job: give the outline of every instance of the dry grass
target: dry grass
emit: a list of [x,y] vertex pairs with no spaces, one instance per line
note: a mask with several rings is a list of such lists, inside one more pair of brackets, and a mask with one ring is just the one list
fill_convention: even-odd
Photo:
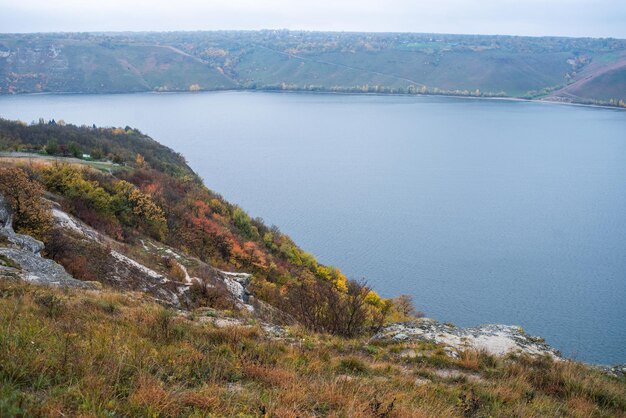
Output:
[[[579,364],[527,358],[498,358],[475,352],[464,353],[458,360],[442,357],[431,343],[413,344],[412,348],[437,358],[430,361],[400,358],[399,354],[406,346],[399,343],[369,345],[366,339],[347,339],[312,333],[295,327],[287,339],[269,339],[256,327],[220,328],[185,318],[132,294],[74,291],[43,288],[0,281],[0,416],[182,416],[361,417],[547,416],[604,417],[626,416],[626,383],[603,375]],[[435,370],[440,367],[480,375],[482,380],[436,378]]]

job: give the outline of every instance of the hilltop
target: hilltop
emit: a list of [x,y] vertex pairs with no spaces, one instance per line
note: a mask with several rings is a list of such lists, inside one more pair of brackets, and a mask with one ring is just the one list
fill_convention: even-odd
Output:
[[0,357],[0,416],[352,416],[356,417],[523,416],[620,416],[626,414],[626,377],[622,368],[607,371],[563,359],[556,350],[515,326],[488,325],[465,329],[422,318],[406,295],[384,300],[364,283],[349,279],[336,267],[323,265],[284,234],[228,202],[203,184],[180,155],[133,128],[80,127],[44,120],[30,125],[0,119]]
[[122,93],[146,91],[192,91],[236,89],[403,94],[445,94],[482,97],[509,97],[624,106],[626,98],[626,40],[611,39],[391,33],[351,33],[266,30],[260,31],[174,32],[166,33],[0,34],[0,94],[47,92],[96,93]]

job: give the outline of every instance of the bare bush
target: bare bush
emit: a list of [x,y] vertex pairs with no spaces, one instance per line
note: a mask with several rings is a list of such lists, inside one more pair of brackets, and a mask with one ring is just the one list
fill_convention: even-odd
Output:
[[396,309],[402,316],[410,318],[421,318],[425,316],[424,312],[417,310],[414,305],[413,297],[411,295],[403,294],[393,299],[393,303]]
[[370,290],[365,284],[349,279],[347,292],[338,291],[332,284],[321,280],[310,279],[291,286],[283,303],[283,308],[306,327],[319,332],[325,332],[348,337],[358,335],[364,332],[368,325],[368,312],[366,304],[366,299]]

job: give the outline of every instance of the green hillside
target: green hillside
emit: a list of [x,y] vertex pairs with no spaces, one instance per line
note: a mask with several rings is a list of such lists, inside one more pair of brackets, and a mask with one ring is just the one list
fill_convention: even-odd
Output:
[[618,96],[617,92],[626,91],[626,68],[622,68],[602,74],[592,80],[594,81],[585,84],[584,88],[580,88],[576,90],[579,96],[584,97],[596,97],[607,100],[617,97],[624,97],[622,96]]
[[195,57],[185,55],[167,46],[98,42],[93,40],[65,39],[45,37],[32,39],[3,39],[0,50],[11,51],[15,54],[0,60],[0,73],[3,78],[0,89],[2,93],[40,92],[120,93],[156,90],[165,91],[177,91],[193,89],[224,89],[233,88],[235,84],[214,68]]
[[219,31],[211,32],[72,34],[0,34],[0,93],[63,92],[100,93],[237,89],[256,89],[417,94],[415,93],[536,98],[549,98],[554,100],[609,104],[626,98],[624,75],[626,71],[626,41],[613,39],[422,34],[398,33],[353,33],[266,31]]

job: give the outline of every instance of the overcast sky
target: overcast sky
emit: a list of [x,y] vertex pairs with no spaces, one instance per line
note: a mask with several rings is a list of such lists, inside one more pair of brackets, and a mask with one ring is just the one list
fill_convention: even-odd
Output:
[[285,28],[289,29],[351,31],[385,31],[488,34],[581,36],[626,38],[626,0],[377,0],[111,0],[0,0],[0,32],[99,31],[149,31]]

